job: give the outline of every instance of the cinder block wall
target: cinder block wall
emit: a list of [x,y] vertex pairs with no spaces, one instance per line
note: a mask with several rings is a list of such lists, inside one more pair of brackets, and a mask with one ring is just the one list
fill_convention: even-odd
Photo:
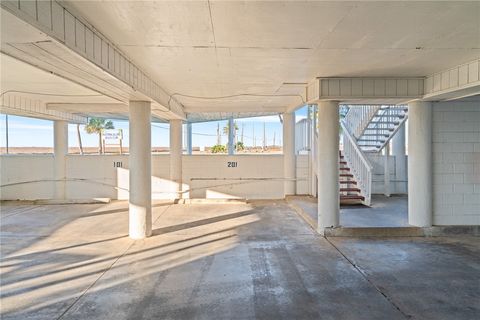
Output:
[[433,197],[434,225],[480,225],[480,99],[475,100],[464,102],[441,102],[433,104],[433,133],[432,137],[433,147]]

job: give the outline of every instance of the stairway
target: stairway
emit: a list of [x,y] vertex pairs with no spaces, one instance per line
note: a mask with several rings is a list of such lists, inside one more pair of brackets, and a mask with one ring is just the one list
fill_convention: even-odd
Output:
[[365,201],[365,197],[361,193],[361,189],[356,185],[358,184],[351,172],[351,169],[342,153],[340,151],[339,158],[339,177],[340,205],[348,205],[361,204]]
[[361,123],[354,134],[357,140],[357,143],[363,152],[380,152],[395,134],[403,123],[405,122],[408,116],[408,107],[392,105],[390,106],[370,106],[373,110],[372,114],[368,122]]

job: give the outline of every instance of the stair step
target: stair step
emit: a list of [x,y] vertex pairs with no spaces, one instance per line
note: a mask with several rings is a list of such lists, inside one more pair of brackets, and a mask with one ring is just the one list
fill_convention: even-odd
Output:
[[381,106],[380,109],[383,110],[391,109],[394,110],[408,110],[408,107],[404,106],[406,107],[397,106],[391,107],[393,106]]
[[352,177],[353,179],[353,174],[347,174],[343,173],[338,175],[341,177]]
[[379,142],[383,143],[387,140],[379,140],[365,139],[361,139],[363,138],[359,139],[358,138],[357,142],[360,141],[375,142]]
[[346,166],[347,162],[345,161],[341,161],[338,163],[343,164],[345,164]]
[[385,134],[364,134],[366,133],[362,134],[362,136],[372,136],[385,137],[389,137],[389,135]]
[[350,168],[339,168],[339,170],[346,171],[350,171]]
[[369,125],[374,124],[385,124],[398,125],[399,123],[399,122],[383,121],[371,121],[369,124]]
[[342,180],[338,182],[340,183],[338,184],[352,184],[357,185],[357,182],[353,180],[350,181],[346,180]]
[[359,146],[372,147],[379,147],[379,143],[378,145],[375,141],[375,144],[362,143],[358,143]]
[[380,131],[392,131],[392,132],[396,129],[392,128],[371,128],[367,127],[364,131],[373,131],[371,130]]
[[398,114],[396,113],[394,114],[387,114],[375,115],[374,118],[383,118],[390,117],[400,119],[402,119],[406,116],[402,114]]
[[358,188],[340,188],[340,192],[360,192],[362,191]]
[[364,196],[356,195],[340,195],[340,200],[359,200],[364,201],[365,199],[365,197]]

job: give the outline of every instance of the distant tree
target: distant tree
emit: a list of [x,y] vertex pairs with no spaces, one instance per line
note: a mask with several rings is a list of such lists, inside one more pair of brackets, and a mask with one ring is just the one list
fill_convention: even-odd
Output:
[[[227,122],[227,124],[223,129],[223,133],[228,136],[229,132],[229,125]],[[234,136],[236,135],[236,131],[239,129],[237,124],[238,123],[234,122]]]
[[211,150],[212,153],[226,153],[227,151],[227,149],[225,145],[217,144],[218,145],[214,145]]
[[83,155],[83,147],[81,137],[80,128],[80,124],[77,124],[77,128],[76,126],[77,132],[77,137],[79,146],[80,154]]
[[103,151],[102,136],[102,131],[105,129],[114,129],[114,125],[113,125],[112,121],[100,118],[90,118],[88,123],[85,127],[85,131],[89,134],[98,134],[99,140],[99,154],[102,154],[104,150]]
[[235,149],[238,151],[243,151],[244,149],[244,143],[240,141],[238,141],[235,146]]

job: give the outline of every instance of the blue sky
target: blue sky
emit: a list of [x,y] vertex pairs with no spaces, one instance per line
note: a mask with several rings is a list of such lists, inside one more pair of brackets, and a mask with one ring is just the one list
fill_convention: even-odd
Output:
[[[53,147],[53,121],[14,116],[8,116],[9,130],[9,147]],[[261,146],[263,142],[263,129],[264,123],[268,145],[272,144],[275,134],[275,144],[280,145],[282,141],[282,126],[277,115],[273,116],[240,119],[235,120],[239,129],[237,133],[240,141],[241,130],[244,129],[244,141],[245,145],[249,146],[253,145],[253,133],[255,131],[256,145]],[[193,135],[192,140],[194,147],[212,146],[216,143],[217,122],[220,124],[220,130],[223,134],[223,129],[226,125],[228,121],[213,121],[215,122],[196,123],[192,125],[192,129]],[[152,146],[156,147],[160,146],[167,147],[169,144],[169,125],[166,123],[154,123],[152,126]],[[98,136],[94,134],[87,134],[81,125],[81,132],[83,145],[87,147],[96,147],[98,144]],[[128,147],[128,121],[113,121],[116,129],[123,129],[124,145]],[[6,143],[5,120],[5,114],[0,114],[0,147],[5,147]],[[69,146],[74,147],[78,146],[76,129],[76,125],[69,125]],[[306,116],[306,108],[302,108],[296,112],[297,116],[297,121]],[[224,145],[227,141],[227,136],[223,135],[221,140]]]

